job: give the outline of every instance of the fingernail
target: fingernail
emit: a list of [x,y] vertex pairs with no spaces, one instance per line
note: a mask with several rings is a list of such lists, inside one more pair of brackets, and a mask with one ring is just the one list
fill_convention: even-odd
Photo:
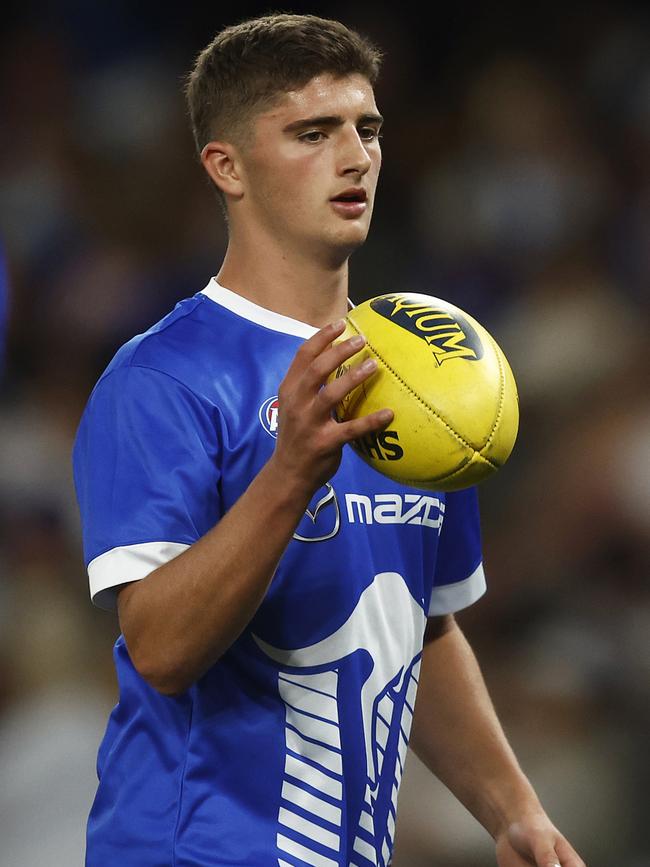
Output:
[[339,330],[345,327],[346,321],[345,323],[345,319],[340,319],[336,321],[331,326],[333,330]]
[[376,368],[377,364],[375,359],[370,358],[364,361],[361,366],[361,370],[365,372]]
[[359,348],[364,345],[365,341],[364,337],[360,335],[356,335],[350,339],[350,343],[351,347],[355,348]]

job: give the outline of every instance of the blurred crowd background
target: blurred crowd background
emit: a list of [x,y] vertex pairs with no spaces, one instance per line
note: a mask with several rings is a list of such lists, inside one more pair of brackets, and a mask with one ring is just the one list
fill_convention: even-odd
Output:
[[[338,18],[378,41],[387,51],[377,102],[385,118],[383,171],[370,239],[351,261],[351,294],[355,301],[393,290],[419,291],[448,298],[480,319],[504,347],[519,383],[522,419],[518,443],[509,464],[481,489],[488,596],[458,618],[475,647],[504,726],[553,819],[593,867],[649,867],[650,491],[650,20],[642,4],[451,4],[432,11],[430,22],[404,4],[313,2],[283,8]],[[76,426],[93,384],[119,345],[201,288],[218,269],[226,240],[218,206],[195,158],[182,96],[182,79],[198,52],[221,26],[273,8],[252,3],[221,5],[64,1],[47,4],[26,1],[4,5],[0,46],[0,237],[7,290],[0,311],[7,324],[0,392],[0,866],[5,867],[71,867],[82,864],[85,821],[95,787],[95,756],[116,691],[110,650],[118,630],[115,616],[95,610],[89,602],[69,459]],[[400,803],[395,867],[487,867],[494,864],[493,843],[467,812],[410,757]]]

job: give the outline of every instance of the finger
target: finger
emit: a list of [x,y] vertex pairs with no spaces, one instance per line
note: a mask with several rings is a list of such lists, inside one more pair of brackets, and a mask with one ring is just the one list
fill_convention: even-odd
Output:
[[385,428],[392,420],[394,415],[391,409],[383,409],[350,421],[337,424],[338,439],[339,443],[344,444],[362,438],[368,434],[376,432]]
[[349,359],[360,351],[366,343],[365,338],[361,335],[355,335],[345,340],[333,344],[312,360],[304,375],[305,384],[311,389],[320,388],[327,378]]
[[377,370],[378,365],[375,358],[367,358],[362,362],[353,366],[342,376],[330,382],[320,390],[319,395],[325,409],[329,412],[335,408],[346,395],[372,376]]
[[559,857],[555,860],[563,867],[586,867],[585,863],[582,859],[564,837],[560,837],[556,844],[555,849]]
[[308,362],[320,354],[326,346],[342,334],[346,326],[346,319],[339,319],[323,327],[303,343],[298,352]]
[[557,854],[554,847],[550,848],[548,842],[534,848],[535,864],[539,867],[563,867]]
[[285,377],[285,382],[291,378],[301,376],[310,364],[338,337],[342,334],[345,328],[345,320],[341,319],[326,326],[315,333],[300,346]]

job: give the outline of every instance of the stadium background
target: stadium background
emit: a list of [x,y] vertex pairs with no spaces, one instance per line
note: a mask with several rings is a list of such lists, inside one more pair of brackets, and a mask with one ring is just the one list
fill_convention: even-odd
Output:
[[[481,490],[489,596],[459,618],[476,647],[502,721],[550,813],[593,867],[649,867],[648,815],[649,645],[650,401],[648,386],[650,282],[650,23],[640,4],[451,4],[436,11],[431,26],[406,5],[315,3],[285,7],[339,18],[375,38],[388,53],[377,102],[386,119],[383,172],[370,240],[351,262],[353,299],[405,288],[440,295],[469,310],[495,334],[511,360],[521,390],[522,422],[518,444],[508,466]],[[96,748],[115,697],[111,652],[117,621],[88,603],[69,453],[79,416],[93,383],[119,344],[201,287],[218,268],[225,240],[217,206],[195,161],[181,94],[181,76],[218,27],[272,8],[254,3],[235,4],[226,12],[197,3],[59,2],[46,5],[27,1],[4,5],[0,53],[0,232],[9,278],[9,325],[0,400],[0,863],[4,867],[71,867],[82,863],[83,827],[93,792]],[[410,758],[400,804],[395,867],[487,867],[495,862],[490,839],[462,808]]]

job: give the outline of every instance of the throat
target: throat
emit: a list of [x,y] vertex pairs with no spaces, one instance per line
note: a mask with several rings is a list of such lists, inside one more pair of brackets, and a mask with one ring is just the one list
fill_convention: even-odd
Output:
[[226,288],[267,309],[318,328],[345,316],[348,310],[348,269],[347,260],[336,269],[320,267],[313,257],[305,261],[282,256],[271,262],[272,257],[240,257],[235,255],[229,246],[223,264],[216,277],[217,281]]

